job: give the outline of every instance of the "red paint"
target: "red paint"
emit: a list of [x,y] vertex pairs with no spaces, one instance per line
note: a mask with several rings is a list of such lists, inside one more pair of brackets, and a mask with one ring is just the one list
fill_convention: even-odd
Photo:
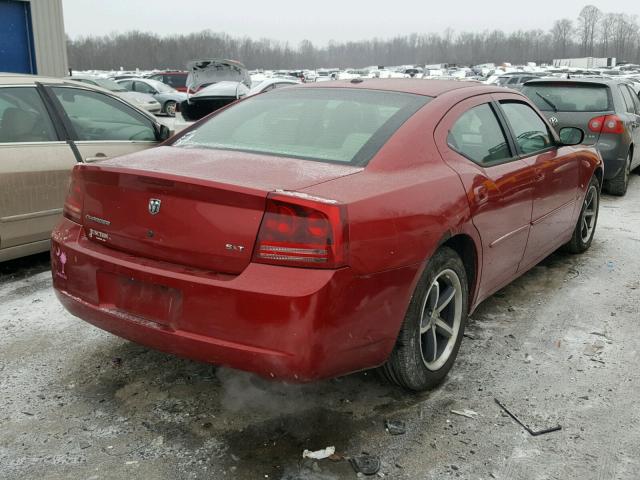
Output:
[[[447,131],[459,115],[474,105],[506,97],[530,103],[521,95],[486,86],[470,86],[461,82],[406,80],[366,80],[360,84],[337,82],[295,88],[374,88],[437,96],[403,125],[364,168],[230,152],[162,147],[98,164],[76,166],[73,203],[81,196],[83,226],[65,217],[53,233],[54,252],[65,252],[64,277],[54,273],[54,288],[68,311],[112,333],[163,351],[278,378],[305,381],[336,376],[382,364],[391,352],[415,285],[433,252],[450,237],[465,236],[474,248],[475,273],[471,309],[569,239],[590,177],[603,163],[592,148],[563,147],[485,169],[452,151],[446,144]],[[256,256],[261,244],[283,247],[281,233],[296,231],[295,242],[283,246],[321,249],[312,234],[330,231],[333,239],[326,258],[310,268],[284,259],[264,263]],[[161,214],[149,215],[148,199],[161,199]],[[110,219],[110,226],[89,221],[86,216]]]

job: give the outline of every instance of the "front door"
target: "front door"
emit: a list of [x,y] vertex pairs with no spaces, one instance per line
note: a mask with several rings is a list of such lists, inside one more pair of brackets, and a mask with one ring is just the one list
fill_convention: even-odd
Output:
[[35,244],[45,244],[48,240],[52,229],[60,215],[69,183],[69,172],[76,163],[72,150],[57,132],[40,95],[35,86],[2,86],[0,90],[0,259],[13,257],[8,250],[22,245],[28,249],[30,244],[34,247],[32,251],[43,250]]
[[51,86],[50,89],[68,118],[70,131],[83,162],[92,162],[107,159],[142,150],[157,145],[156,134],[153,122],[147,117],[123,102],[100,92],[69,86]]
[[550,129],[535,110],[517,98],[511,99],[506,94],[499,103],[507,124],[512,133],[518,153],[525,162],[533,168],[535,177],[534,197],[530,232],[524,257],[520,269],[525,270],[537,263],[568,240],[574,227],[574,220],[578,191],[579,167],[578,158],[571,147],[559,147]]

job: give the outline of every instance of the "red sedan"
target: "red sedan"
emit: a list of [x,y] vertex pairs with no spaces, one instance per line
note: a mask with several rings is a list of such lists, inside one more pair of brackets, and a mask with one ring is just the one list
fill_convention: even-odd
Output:
[[478,304],[562,246],[575,254],[589,249],[596,226],[603,170],[601,158],[593,148],[580,147],[584,132],[569,127],[557,134],[522,94],[462,81],[359,80],[290,87],[249,98],[219,111],[155,149],[97,163],[76,165],[63,217],[53,234],[52,271],[57,297],[72,314],[114,334],[165,352],[287,380],[310,381],[380,366],[389,379],[411,390],[426,390],[441,381],[452,366],[460,346],[467,316]]

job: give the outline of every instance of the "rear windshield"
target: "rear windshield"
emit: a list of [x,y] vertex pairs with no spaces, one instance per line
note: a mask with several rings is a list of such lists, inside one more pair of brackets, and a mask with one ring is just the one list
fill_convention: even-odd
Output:
[[578,112],[602,112],[611,110],[611,101],[608,87],[596,85],[538,84],[532,84],[523,86],[522,93],[528,96],[540,110],[545,111]]
[[341,88],[292,88],[277,90],[249,98],[216,115],[196,129],[177,140],[175,146],[234,150],[322,161],[362,165],[366,164],[402,124],[420,108],[429,101],[431,97],[401,93]]

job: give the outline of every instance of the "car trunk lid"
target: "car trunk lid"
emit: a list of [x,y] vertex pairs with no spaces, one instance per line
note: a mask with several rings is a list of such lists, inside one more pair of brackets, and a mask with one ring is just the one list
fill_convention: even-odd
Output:
[[362,168],[244,153],[169,147],[159,148],[82,167],[82,178],[84,187],[83,224],[88,240],[131,254],[227,274],[239,274],[250,262],[255,241],[264,212],[267,194],[277,189],[297,190],[360,171]]

